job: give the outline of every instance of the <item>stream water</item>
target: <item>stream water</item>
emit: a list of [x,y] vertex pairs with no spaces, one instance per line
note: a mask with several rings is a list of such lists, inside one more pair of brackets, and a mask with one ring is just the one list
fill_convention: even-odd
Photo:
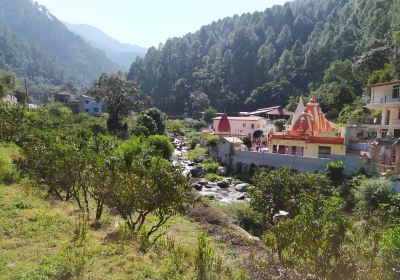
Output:
[[188,148],[185,144],[182,139],[174,139],[173,143],[175,147],[175,150],[172,156],[173,164],[181,167],[184,175],[189,177],[192,187],[198,191],[202,195],[221,203],[227,203],[249,201],[246,192],[248,184],[242,182],[238,183],[236,179],[235,182],[229,177],[223,177],[223,180],[216,182],[211,182],[204,180],[200,165],[190,161],[187,157]]

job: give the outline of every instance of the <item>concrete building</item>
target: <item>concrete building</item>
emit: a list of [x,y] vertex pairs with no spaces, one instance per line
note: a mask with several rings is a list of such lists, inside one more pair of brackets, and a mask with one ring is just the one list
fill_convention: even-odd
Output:
[[384,173],[391,169],[400,173],[400,79],[388,82],[375,84],[367,86],[371,94],[370,102],[367,106],[368,108],[381,111],[381,117],[377,119],[372,123],[368,124],[362,124],[355,127],[348,127],[346,139],[349,148],[353,151],[358,151],[366,153],[371,159],[371,173]]
[[274,153],[300,156],[318,158],[330,158],[334,155],[345,155],[346,151],[344,139],[341,135],[334,132],[331,125],[322,112],[319,105],[315,99],[311,99],[301,114],[295,115],[291,127],[283,132],[270,134],[268,144],[269,142],[269,152]]
[[82,95],[80,98],[79,107],[79,111],[84,113],[92,115],[99,116],[103,113],[104,113],[103,109],[104,107],[104,103],[100,101],[98,101],[92,97],[86,95]]
[[256,131],[261,131],[262,135],[266,136],[271,128],[267,123],[267,121],[265,118],[256,116],[238,117],[229,117],[225,114],[221,117],[217,117],[213,119],[213,129],[215,134],[223,136],[231,136],[236,137],[240,139],[247,137],[252,141],[256,138],[254,136]]
[[69,105],[71,98],[71,93],[64,91],[62,92],[56,93],[54,96],[54,101],[57,102],[65,104],[65,105]]
[[93,98],[87,95],[81,95],[77,100],[71,93],[63,91],[54,95],[54,101],[62,103],[69,107],[74,113],[84,113],[92,115],[99,116],[105,112],[105,105],[104,103]]
[[368,103],[368,108],[373,109],[377,109],[382,111],[381,121],[380,125],[377,126],[378,138],[385,139],[388,137],[391,137],[396,139],[400,137],[400,80],[396,80],[398,81],[394,81],[383,83],[375,84],[368,86],[371,92],[371,97],[369,105]]

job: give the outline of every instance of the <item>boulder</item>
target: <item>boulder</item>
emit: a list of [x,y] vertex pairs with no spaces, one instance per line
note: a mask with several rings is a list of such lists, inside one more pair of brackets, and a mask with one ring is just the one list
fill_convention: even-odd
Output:
[[207,186],[208,185],[208,181],[204,179],[201,180],[197,183],[202,186]]
[[195,183],[191,185],[192,188],[198,191],[201,191],[203,187],[203,186],[197,183]]
[[198,178],[202,177],[202,176],[204,172],[203,168],[201,166],[198,166],[194,167],[194,168],[190,170],[190,172],[193,178]]
[[193,162],[189,162],[188,161],[187,166],[191,166],[191,167],[195,166],[195,163]]
[[227,188],[231,185],[230,184],[229,180],[224,179],[224,180],[217,182],[217,186],[221,188]]
[[250,185],[247,183],[240,183],[242,184],[238,184],[235,186],[235,190],[239,192],[247,192],[248,189]]
[[244,195],[242,195],[238,197],[237,200],[245,200],[246,198],[246,196]]

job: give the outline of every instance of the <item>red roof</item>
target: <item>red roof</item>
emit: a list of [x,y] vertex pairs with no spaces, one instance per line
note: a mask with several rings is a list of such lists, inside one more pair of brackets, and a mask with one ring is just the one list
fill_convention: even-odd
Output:
[[400,84],[400,80],[394,80],[392,81],[380,83],[369,85],[366,86],[370,88],[376,87],[388,85]]
[[231,130],[230,123],[226,114],[225,112],[219,122],[218,127],[218,132],[229,133]]

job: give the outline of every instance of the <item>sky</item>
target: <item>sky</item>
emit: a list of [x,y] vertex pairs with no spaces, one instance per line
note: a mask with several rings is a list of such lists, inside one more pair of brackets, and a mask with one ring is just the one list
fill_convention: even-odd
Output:
[[263,11],[267,8],[274,5],[283,4],[289,0],[34,0],[47,7],[50,12],[60,20],[72,23],[88,24],[98,28],[119,41],[145,47],[158,46],[159,43],[164,43],[168,38],[179,37],[187,33],[196,31],[202,26],[225,17],[248,12]]

